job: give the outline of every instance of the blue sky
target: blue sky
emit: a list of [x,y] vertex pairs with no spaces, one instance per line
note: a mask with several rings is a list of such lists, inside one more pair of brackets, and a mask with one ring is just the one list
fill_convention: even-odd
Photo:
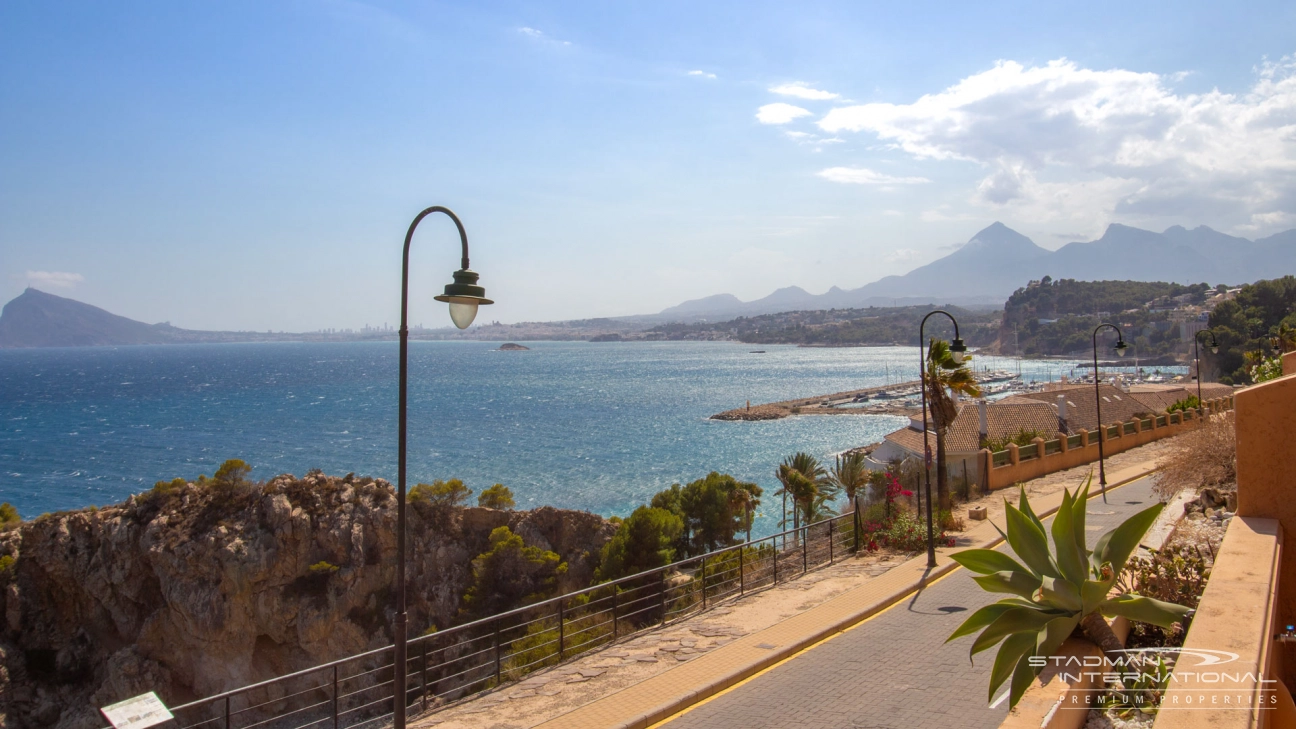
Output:
[[[498,303],[481,320],[543,320],[644,313],[717,292],[755,299],[781,286],[853,288],[935,259],[998,219],[1049,247],[1098,236],[1110,221],[1154,228],[1203,225],[1254,238],[1296,226],[1296,7],[1289,3],[1044,3],[426,3],[303,1],[123,2],[8,2],[0,6],[0,299],[9,300],[29,284],[135,318],[193,328],[303,330],[396,322],[401,239],[411,217],[426,205],[445,204],[463,217],[483,284]],[[422,225],[415,244],[413,319],[431,326],[449,322],[441,305],[430,301],[458,265],[452,225],[434,217]]]

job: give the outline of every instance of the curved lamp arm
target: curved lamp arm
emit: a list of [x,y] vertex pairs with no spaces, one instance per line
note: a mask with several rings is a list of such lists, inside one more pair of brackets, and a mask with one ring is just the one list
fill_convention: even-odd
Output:
[[920,366],[924,451],[922,455],[925,475],[925,496],[927,503],[927,534],[928,569],[935,567],[933,512],[931,489],[931,478],[928,454],[930,450],[928,438],[926,383],[927,375],[927,357],[924,353],[922,346],[925,342],[925,323],[932,315],[941,314],[950,319],[954,326],[955,336],[950,348],[955,361],[961,363],[966,347],[960,337],[957,321],[953,315],[944,310],[936,309],[925,315],[920,324]]

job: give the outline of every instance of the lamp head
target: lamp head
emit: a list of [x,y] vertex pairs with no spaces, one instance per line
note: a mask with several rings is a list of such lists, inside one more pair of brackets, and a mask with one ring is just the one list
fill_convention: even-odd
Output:
[[1208,348],[1212,354],[1219,354],[1219,348],[1218,344],[1213,344]]
[[493,304],[492,300],[485,298],[484,288],[476,284],[479,277],[476,272],[466,269],[461,269],[453,273],[453,283],[445,285],[444,294],[434,297],[435,300],[448,303],[450,315],[455,326],[465,330],[475,318],[478,306]]
[[961,338],[955,337],[951,343],[950,347],[951,357],[956,364],[960,364],[964,362],[967,349],[966,345]]
[[1115,351],[1118,357],[1124,357],[1129,346],[1123,340],[1119,340],[1115,346]]

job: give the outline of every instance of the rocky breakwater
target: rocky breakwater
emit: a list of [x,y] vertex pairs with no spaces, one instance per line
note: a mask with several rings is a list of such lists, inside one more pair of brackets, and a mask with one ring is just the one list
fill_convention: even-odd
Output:
[[[315,471],[303,478],[282,475],[264,484],[175,481],[111,507],[43,516],[0,533],[0,726],[86,729],[105,725],[96,708],[152,689],[171,706],[392,643],[391,587],[395,574],[396,499],[393,487],[382,480],[328,477]],[[463,595],[472,582],[472,559],[489,548],[490,531],[506,525],[529,544],[556,552],[567,564],[564,589],[589,583],[601,548],[616,528],[597,515],[546,507],[526,512],[411,503],[409,509],[408,601],[412,636],[433,625],[445,627],[459,619]]]

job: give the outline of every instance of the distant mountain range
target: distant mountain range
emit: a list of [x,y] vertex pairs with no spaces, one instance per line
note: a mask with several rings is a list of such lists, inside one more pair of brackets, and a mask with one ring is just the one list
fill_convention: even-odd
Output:
[[944,303],[972,306],[999,306],[1028,281],[1048,275],[1055,279],[1163,281],[1181,283],[1242,283],[1296,272],[1296,229],[1254,241],[1221,233],[1202,225],[1190,231],[1178,225],[1159,233],[1112,223],[1098,241],[1070,243],[1052,252],[999,222],[982,230],[951,254],[903,275],[889,276],[851,291],[834,287],[817,296],[795,286],[779,289],[762,299],[746,302],[726,293],[685,302],[645,318],[682,321],[756,315],[801,310]]

